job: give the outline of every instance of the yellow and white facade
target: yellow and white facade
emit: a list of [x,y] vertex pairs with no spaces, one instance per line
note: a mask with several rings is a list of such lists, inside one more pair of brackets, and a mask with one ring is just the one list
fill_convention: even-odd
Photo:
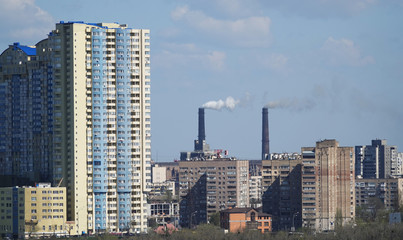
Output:
[[39,184],[35,187],[16,187],[0,188],[0,198],[1,202],[0,207],[0,235],[10,237],[39,237],[39,236],[68,235],[68,228],[66,224],[66,188],[62,187],[50,187],[50,184]]
[[48,39],[53,63],[54,85],[54,135],[53,139],[54,175],[54,182],[62,181],[62,185],[67,187],[67,208],[69,220],[74,221],[76,234],[100,232],[147,232],[146,193],[151,180],[150,73],[150,30],[132,29],[116,23],[89,24],[81,22],[60,22],[50,34]]
[[[147,201],[146,196],[151,184],[151,146],[150,71],[150,31],[146,29],[133,29],[124,24],[107,23],[59,22],[46,38],[33,46],[23,46],[16,43],[0,56],[0,80],[0,103],[21,102],[21,109],[33,105],[32,111],[23,116],[17,110],[15,116],[5,113],[3,119],[22,119],[17,127],[28,125],[31,117],[36,120],[32,130],[39,136],[37,140],[33,140],[28,130],[26,139],[15,134],[13,141],[8,141],[5,134],[13,129],[0,126],[0,144],[21,142],[28,146],[26,151],[15,144],[13,150],[24,153],[25,158],[16,159],[14,165],[20,164],[22,169],[13,174],[17,176],[28,176],[30,172],[40,173],[28,178],[33,182],[39,182],[37,175],[57,186],[66,187],[66,209],[65,213],[71,234],[77,234],[101,232],[134,232],[138,233],[147,231]],[[12,78],[9,69],[22,69],[19,55],[29,60],[29,68],[17,77]],[[20,99],[19,94],[15,100],[3,97],[17,93],[25,94],[21,88],[32,88],[32,99]],[[4,168],[11,169],[11,161],[6,160]],[[42,154],[33,156],[32,149]],[[46,232],[50,227],[45,224]],[[22,84],[13,84],[19,80]],[[29,145],[30,141],[38,144]]]

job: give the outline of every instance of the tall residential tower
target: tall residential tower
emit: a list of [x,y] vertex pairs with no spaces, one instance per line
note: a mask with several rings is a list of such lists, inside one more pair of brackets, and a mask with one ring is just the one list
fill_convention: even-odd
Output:
[[[45,161],[41,166],[48,167],[53,184],[67,187],[67,221],[74,221],[76,233],[89,232],[117,232],[122,231],[143,232],[147,230],[146,192],[151,181],[150,72],[150,43],[149,30],[127,28],[126,24],[108,23],[60,22],[47,38],[30,49],[19,47],[16,53],[31,61],[30,69],[18,78],[28,82],[27,87],[32,86],[32,94],[22,89],[24,81],[19,80],[20,97],[16,99],[0,97],[0,101],[5,102],[12,100],[21,105],[18,111],[10,112],[18,105],[10,103],[11,109],[6,108],[7,115],[0,120],[35,117],[35,113],[42,113],[33,126],[25,125],[34,129],[26,133],[34,132],[37,122],[43,132],[49,131],[50,139],[38,140],[37,145],[33,145],[34,137],[28,136],[21,139],[20,146],[29,145],[27,155],[35,156],[37,148],[50,151],[48,159],[38,157],[21,163],[27,162],[26,167],[37,166],[36,161]],[[2,76],[0,84],[0,92],[14,91],[13,86],[17,82],[9,71],[24,70],[25,59],[18,61],[17,57],[5,67],[4,61],[8,61],[9,57],[2,58]],[[6,125],[1,131],[8,128],[10,138],[1,138],[0,151],[6,151],[3,142],[8,144],[20,133],[13,131],[13,125]],[[25,102],[27,106],[39,99],[46,104],[41,108],[32,110],[33,113],[25,114]],[[19,123],[18,129],[25,127],[24,123]],[[41,88],[43,92],[34,92]]]
[[339,147],[339,143],[335,140],[325,140],[316,143],[316,147],[305,147],[301,148],[303,165],[302,170],[302,226],[311,228],[320,231],[334,230],[336,225],[342,225],[353,220],[355,216],[355,188],[354,165],[354,147]]
[[150,45],[149,30],[128,29],[126,25],[112,24],[87,24],[80,22],[60,22],[48,37],[53,49],[52,59],[55,63],[54,92],[54,160],[63,160],[54,163],[55,181],[62,178],[68,189],[68,212],[78,226],[78,231],[123,231],[131,229],[137,232],[146,231],[147,224],[146,211],[146,198],[147,184],[151,181],[150,100]]
[[51,67],[43,58],[39,57],[43,53],[36,53],[36,46],[24,46],[18,43],[15,43],[7,48],[0,56],[0,186],[27,185],[41,181],[50,181],[52,177],[51,154],[52,128],[51,80],[47,74]]

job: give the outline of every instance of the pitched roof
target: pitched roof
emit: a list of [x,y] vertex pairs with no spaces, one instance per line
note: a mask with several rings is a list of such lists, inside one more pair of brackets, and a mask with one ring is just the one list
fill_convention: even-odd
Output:
[[34,47],[26,46],[22,45],[21,46],[19,42],[16,42],[11,46],[15,47],[12,49],[17,49],[17,48],[21,50],[26,54],[30,56],[36,55],[36,48]]

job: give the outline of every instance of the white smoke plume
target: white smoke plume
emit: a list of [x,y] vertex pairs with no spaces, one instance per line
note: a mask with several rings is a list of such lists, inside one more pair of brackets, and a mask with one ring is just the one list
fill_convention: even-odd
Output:
[[273,101],[271,101],[264,106],[271,109],[279,108],[282,109],[289,109],[295,111],[302,111],[312,109],[316,104],[316,102],[311,99],[306,98],[304,99],[299,99],[295,98],[291,99],[287,98],[288,99],[284,99]]
[[220,110],[224,108],[231,111],[240,103],[240,100],[237,100],[230,96],[226,98],[225,101],[221,99],[217,101],[209,101],[203,104],[202,107],[207,109]]

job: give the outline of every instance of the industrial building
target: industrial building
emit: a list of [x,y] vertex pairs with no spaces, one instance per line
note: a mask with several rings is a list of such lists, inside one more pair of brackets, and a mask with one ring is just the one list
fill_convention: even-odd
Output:
[[316,143],[316,147],[305,147],[301,148],[302,156],[302,226],[313,229],[317,231],[326,231],[335,229],[336,224],[343,225],[354,220],[355,216],[355,190],[354,159],[354,147],[339,147],[339,143],[335,140],[324,140]]
[[222,153],[222,151],[218,152],[210,149],[210,146],[206,143],[205,126],[205,109],[203,108],[199,108],[198,113],[198,137],[199,138],[194,141],[194,150],[189,152],[181,152],[180,155],[180,161],[195,159],[205,160],[217,157],[217,155]]
[[61,22],[49,33],[48,38],[31,47],[14,44],[1,54],[0,63],[0,103],[4,103],[5,109],[0,114],[0,173],[6,180],[9,174],[19,177],[25,176],[31,181],[48,179],[67,188],[67,220],[74,223],[75,234],[98,232],[147,232],[147,201],[146,196],[151,180],[150,52],[150,31],[143,29],[133,29],[124,24],[106,23]]

